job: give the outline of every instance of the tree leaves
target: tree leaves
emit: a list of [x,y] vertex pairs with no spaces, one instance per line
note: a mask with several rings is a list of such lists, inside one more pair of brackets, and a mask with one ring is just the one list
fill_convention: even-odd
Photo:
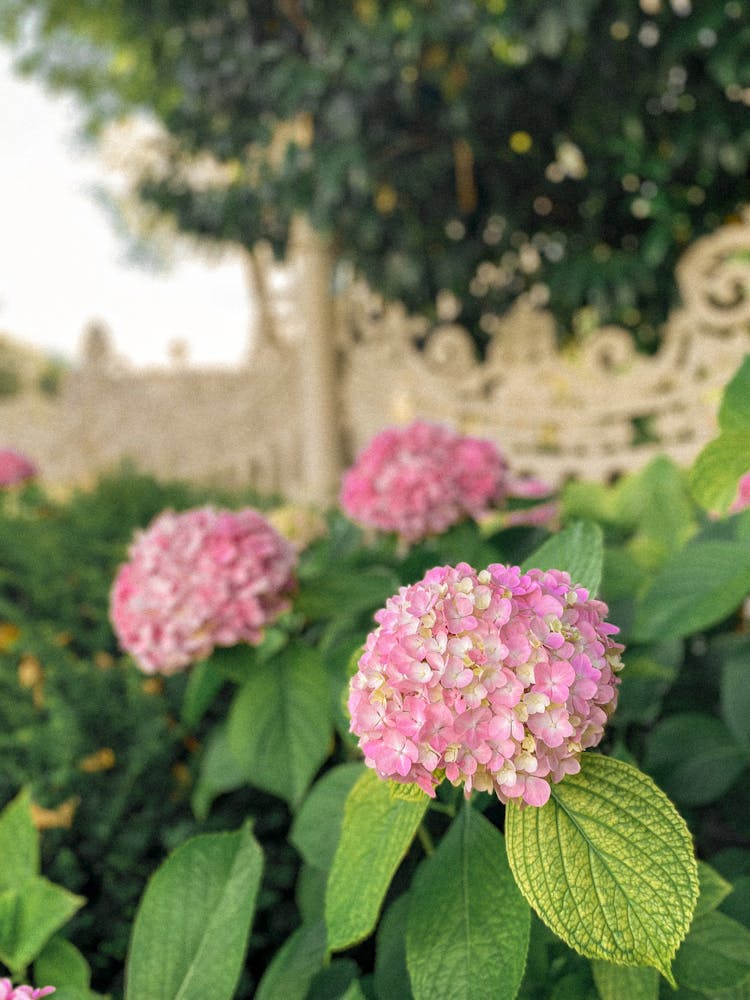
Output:
[[649,778],[627,764],[595,754],[583,754],[581,772],[554,785],[551,800],[542,808],[507,807],[506,816],[506,840],[511,868],[523,894],[553,931],[583,955],[622,964],[655,966],[673,983],[670,965],[679,944],[688,930],[698,894],[698,881],[690,836],[684,823],[668,799]]
[[497,1000],[513,1000],[523,977],[529,938],[530,911],[514,882],[507,861],[502,836],[491,823],[466,804],[435,852],[421,864],[413,882],[407,928],[407,963],[415,1000],[479,1000],[490,996]]
[[341,839],[333,860],[326,891],[326,917],[329,949],[335,951],[344,949],[366,938],[375,927],[384,897],[395,871],[408,850],[428,806],[428,795],[410,800],[392,795],[389,783],[381,780],[373,771],[368,770],[359,779],[352,789],[346,801]]
[[126,1000],[138,1000],[147,996],[152,1000],[191,1000],[204,995],[216,1000],[231,1000],[237,983],[246,947],[263,865],[262,851],[246,825],[235,833],[204,834],[185,842],[172,853],[151,878],[139,906],[133,929],[126,972]]

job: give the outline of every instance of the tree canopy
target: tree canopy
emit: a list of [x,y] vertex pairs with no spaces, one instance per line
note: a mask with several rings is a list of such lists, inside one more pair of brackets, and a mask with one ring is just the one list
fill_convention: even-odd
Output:
[[0,0],[0,31],[15,44],[21,67],[80,95],[92,133],[134,111],[144,112],[169,134],[159,166],[142,171],[139,195],[175,217],[182,230],[249,245],[264,237],[283,250],[291,217],[301,211],[332,240],[336,253],[385,294],[429,315],[441,290],[454,293],[459,318],[481,337],[522,290],[549,304],[565,329],[600,321],[623,323],[648,345],[674,298],[673,268],[686,243],[732,217],[749,198],[750,11],[740,0],[495,0],[212,0],[111,0]]

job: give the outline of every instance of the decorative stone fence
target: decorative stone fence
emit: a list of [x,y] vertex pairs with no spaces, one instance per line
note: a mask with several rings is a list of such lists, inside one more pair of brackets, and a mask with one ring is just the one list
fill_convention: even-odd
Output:
[[485,359],[478,361],[468,332],[450,321],[431,326],[356,284],[331,297],[332,269],[327,248],[301,223],[284,266],[275,265],[262,247],[247,258],[261,323],[247,364],[232,371],[190,369],[185,366],[142,372],[118,368],[102,335],[91,335],[81,364],[66,376],[56,397],[27,393],[0,402],[0,443],[22,449],[38,463],[48,483],[83,481],[129,457],[138,467],[158,475],[252,486],[300,501],[323,503],[335,498],[341,471],[377,429],[419,416],[449,422],[459,429],[497,440],[516,470],[559,483],[572,476],[605,480],[638,467],[660,451],[687,465],[715,432],[719,394],[750,348],[750,215],[697,241],[682,257],[676,277],[682,303],[665,323],[661,348],[653,358],[635,353],[628,333],[612,326],[599,330],[573,351],[556,349],[552,316],[522,299],[499,320]]

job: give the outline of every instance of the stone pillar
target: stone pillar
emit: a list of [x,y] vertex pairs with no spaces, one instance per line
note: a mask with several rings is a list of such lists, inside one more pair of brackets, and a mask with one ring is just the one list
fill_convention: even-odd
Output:
[[342,451],[339,398],[337,381],[334,307],[332,288],[332,256],[329,244],[313,230],[305,219],[298,217],[294,221],[290,241],[290,257],[297,271],[300,286],[295,297],[301,312],[300,323],[303,332],[298,349],[301,395],[300,400],[289,400],[290,405],[300,407],[304,480],[308,501],[325,506],[336,501],[342,470]]

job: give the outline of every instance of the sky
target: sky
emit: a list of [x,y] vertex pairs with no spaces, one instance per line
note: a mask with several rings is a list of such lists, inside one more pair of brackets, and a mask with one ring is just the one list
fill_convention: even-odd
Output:
[[100,159],[76,139],[77,117],[75,105],[69,98],[49,94],[38,82],[13,76],[9,51],[0,47],[0,332],[65,358],[75,358],[84,326],[94,319],[106,323],[116,352],[138,366],[168,364],[170,342],[180,338],[187,343],[190,364],[233,364],[247,356],[251,310],[244,270],[239,257],[228,255],[219,260],[204,259],[191,249],[180,250],[172,267],[155,274],[126,260],[128,247],[105,210],[92,195],[92,188],[108,177]]

